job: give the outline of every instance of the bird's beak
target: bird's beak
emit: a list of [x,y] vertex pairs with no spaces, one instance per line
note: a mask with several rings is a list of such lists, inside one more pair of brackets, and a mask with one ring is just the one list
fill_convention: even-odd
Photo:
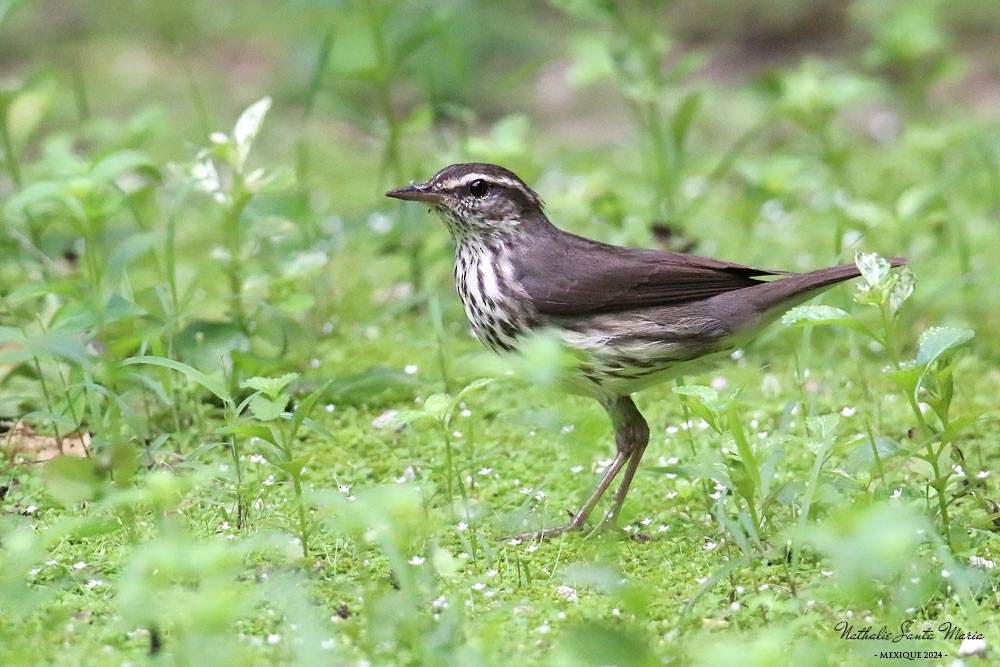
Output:
[[410,201],[420,201],[432,203],[438,203],[442,201],[442,195],[430,189],[429,184],[422,184],[418,185],[411,185],[404,187],[392,189],[384,194],[388,197]]

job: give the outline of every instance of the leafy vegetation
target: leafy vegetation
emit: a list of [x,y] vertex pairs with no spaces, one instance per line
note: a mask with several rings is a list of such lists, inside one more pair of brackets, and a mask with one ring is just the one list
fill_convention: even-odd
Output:
[[[1000,127],[989,103],[1000,15],[995,9],[927,1],[626,3],[556,0],[548,4],[365,0],[305,3],[60,3],[56,14],[39,4],[0,0],[0,218],[0,660],[1,664],[621,664],[887,664],[880,651],[920,651],[918,663],[950,664],[961,655],[997,651],[996,397],[1000,298],[990,257],[1000,252]],[[625,532],[532,543],[503,536],[558,522],[583,499],[612,452],[610,427],[595,402],[555,391],[566,357],[544,336],[515,358],[493,358],[472,339],[453,290],[449,239],[435,219],[382,197],[382,192],[465,159],[498,162],[517,171],[546,198],[551,217],[564,228],[614,243],[687,249],[744,263],[800,270],[856,259],[864,277],[793,311],[716,371],[639,394],[653,439],[622,516]],[[883,257],[909,256],[910,268],[890,271]]]

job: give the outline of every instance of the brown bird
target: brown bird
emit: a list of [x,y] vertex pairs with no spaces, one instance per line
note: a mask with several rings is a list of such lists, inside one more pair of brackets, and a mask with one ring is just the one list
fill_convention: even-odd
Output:
[[[540,197],[512,172],[493,164],[473,163],[447,166],[425,183],[389,190],[387,197],[427,203],[444,220],[456,248],[455,284],[478,340],[496,352],[513,352],[530,331],[553,329],[565,345],[580,352],[583,360],[571,381],[574,389],[597,399],[609,414],[614,428],[617,453],[591,496],[566,525],[538,530],[523,536],[551,537],[582,528],[596,505],[624,467],[624,475],[602,525],[613,528],[649,439],[649,427],[629,395],[640,389],[705,367],[708,362],[740,346],[781,313],[837,283],[861,275],[851,263],[801,274],[762,269],[681,253],[621,247],[598,242],[556,228],[546,217]],[[906,263],[906,259],[891,259],[893,267]]]

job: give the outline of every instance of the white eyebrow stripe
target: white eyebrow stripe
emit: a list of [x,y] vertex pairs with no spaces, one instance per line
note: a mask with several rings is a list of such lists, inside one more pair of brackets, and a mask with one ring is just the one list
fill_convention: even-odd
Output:
[[494,175],[490,175],[473,172],[459,177],[450,179],[442,182],[437,185],[438,188],[444,190],[456,189],[467,185],[476,180],[483,180],[489,183],[521,190],[526,188],[520,183],[507,177]]

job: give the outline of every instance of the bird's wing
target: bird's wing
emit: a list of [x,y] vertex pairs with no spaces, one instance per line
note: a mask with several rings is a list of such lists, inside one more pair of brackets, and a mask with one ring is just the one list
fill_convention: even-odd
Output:
[[624,248],[601,243],[551,228],[552,232],[539,242],[520,247],[512,258],[518,281],[540,313],[552,315],[579,315],[687,303],[761,283],[754,277],[776,275],[783,273],[685,254],[647,249]]

